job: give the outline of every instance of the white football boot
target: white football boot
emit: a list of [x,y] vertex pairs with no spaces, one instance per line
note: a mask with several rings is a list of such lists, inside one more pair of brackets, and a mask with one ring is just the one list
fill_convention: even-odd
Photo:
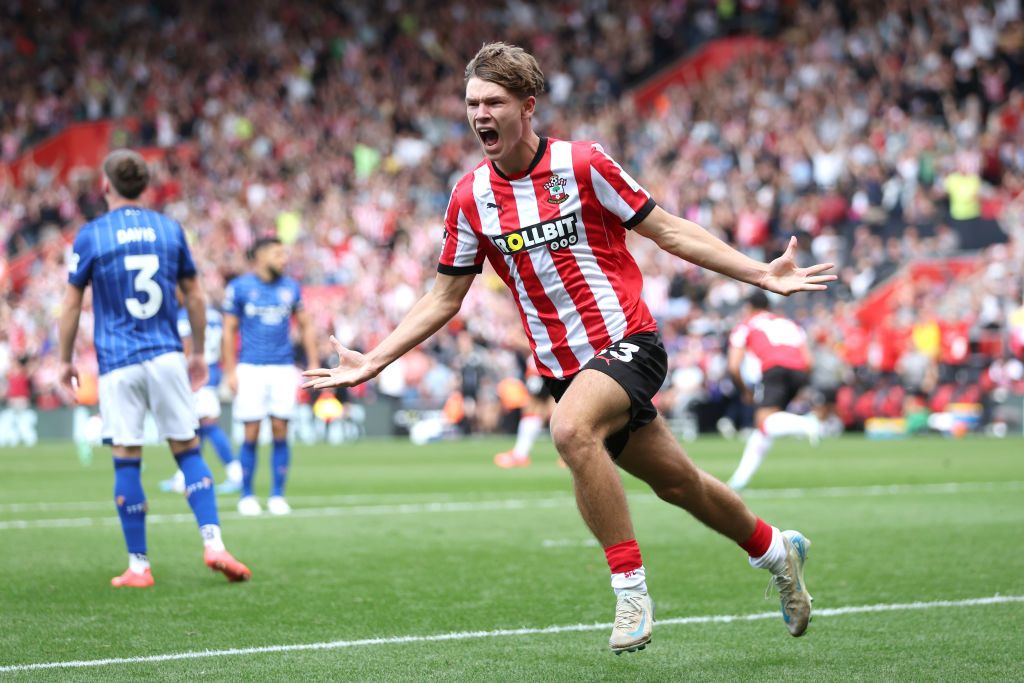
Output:
[[267,499],[267,508],[270,514],[278,516],[287,515],[291,513],[292,509],[283,496],[272,496]]
[[811,618],[812,600],[804,580],[803,570],[811,542],[797,531],[787,530],[782,532],[783,540],[786,550],[786,560],[780,572],[772,577],[768,590],[774,586],[779,592],[782,616],[790,634],[796,637],[803,635]]
[[647,592],[624,591],[617,596],[614,626],[609,642],[610,649],[618,655],[624,652],[632,652],[644,649],[651,639],[654,619],[653,604]]
[[258,516],[262,514],[262,507],[255,496],[249,495],[241,498],[236,506],[239,513],[244,516]]

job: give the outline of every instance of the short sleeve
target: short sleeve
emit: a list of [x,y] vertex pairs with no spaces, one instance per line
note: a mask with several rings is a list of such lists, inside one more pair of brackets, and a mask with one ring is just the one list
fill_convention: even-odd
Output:
[[85,225],[77,234],[67,260],[68,270],[68,282],[79,289],[83,289],[90,283],[95,257],[95,251],[89,227]]
[[458,195],[460,186],[458,184],[452,193],[445,216],[441,253],[437,269],[439,273],[447,275],[456,275],[477,274],[482,272],[484,253],[478,238],[465,211],[461,208]]
[[742,349],[746,347],[749,334],[749,327],[745,324],[741,324],[736,326],[729,336],[729,345],[734,348],[738,348]]
[[241,317],[241,312],[239,304],[238,280],[237,278],[228,283],[225,289],[224,300],[224,312],[237,317]]
[[657,205],[648,192],[643,188],[614,160],[606,153],[600,145],[595,143],[592,147],[591,162],[591,180],[598,200],[605,209],[618,217],[625,228],[630,229],[642,222]]

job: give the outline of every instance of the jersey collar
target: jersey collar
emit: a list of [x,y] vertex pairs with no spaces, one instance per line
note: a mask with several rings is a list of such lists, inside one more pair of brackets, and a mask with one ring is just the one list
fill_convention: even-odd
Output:
[[548,137],[540,136],[539,141],[538,148],[533,158],[525,171],[512,177],[507,176],[492,162],[488,162],[493,170],[498,176],[507,181],[518,180],[523,178],[529,176],[539,163],[545,154],[548,141]]

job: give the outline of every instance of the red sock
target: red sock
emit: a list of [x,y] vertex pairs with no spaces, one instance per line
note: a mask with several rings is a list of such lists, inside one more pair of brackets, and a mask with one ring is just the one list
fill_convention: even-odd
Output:
[[643,564],[639,547],[635,539],[631,539],[608,547],[604,549],[610,570],[612,574],[627,573],[640,568]]
[[768,550],[772,540],[773,528],[762,520],[761,518],[757,518],[755,530],[747,540],[739,544],[750,556],[755,558],[763,556]]

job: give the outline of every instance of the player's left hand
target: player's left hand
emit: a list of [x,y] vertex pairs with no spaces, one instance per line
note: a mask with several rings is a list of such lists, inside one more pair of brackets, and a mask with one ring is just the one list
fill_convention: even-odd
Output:
[[208,377],[208,366],[202,353],[197,354],[190,354],[188,358],[188,370],[192,391],[196,391],[206,384]]
[[339,358],[339,365],[333,369],[323,368],[318,368],[305,371],[302,375],[308,380],[302,385],[302,389],[309,389],[318,390],[339,387],[349,387],[358,385],[376,376],[380,370],[373,367],[367,357],[363,354],[346,348],[332,335],[330,340]]
[[818,264],[805,268],[798,268],[795,261],[797,242],[796,236],[792,237],[784,254],[770,263],[768,271],[763,275],[758,285],[764,289],[786,296],[799,291],[815,291],[828,289],[825,283],[836,280],[837,276],[832,274],[826,275],[820,274],[835,267],[833,263]]

